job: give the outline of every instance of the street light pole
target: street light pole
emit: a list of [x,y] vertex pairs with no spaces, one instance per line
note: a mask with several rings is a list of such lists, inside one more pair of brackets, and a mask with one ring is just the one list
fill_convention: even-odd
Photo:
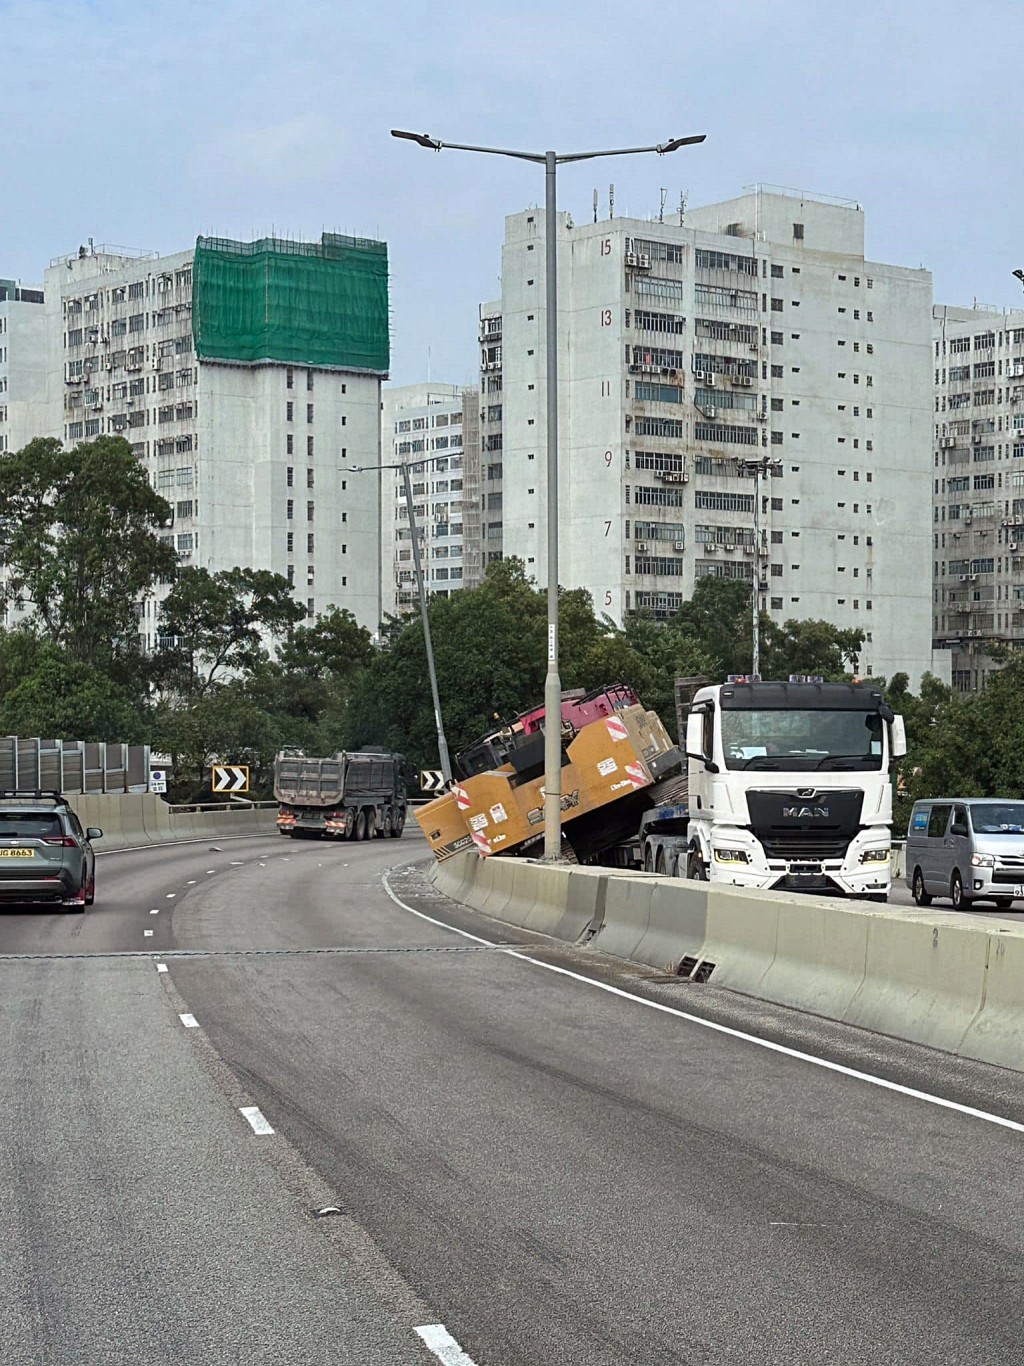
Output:
[[440,703],[426,593],[414,506],[412,488],[408,463],[364,467],[358,466],[346,467],[347,473],[361,473],[370,470],[399,470],[402,474],[404,494],[412,541],[412,550],[426,651],[428,670],[441,770],[446,789],[451,788],[453,777]]
[[760,606],[759,602],[761,550],[760,516],[761,510],[761,480],[782,469],[781,461],[772,459],[766,454],[757,460],[741,459],[738,463],[739,472],[754,476],[754,559],[752,589],[752,639],[753,643],[752,674],[755,678],[760,676]]
[[561,687],[559,665],[558,507],[559,503],[557,353],[558,331],[557,302],[557,168],[560,164],[603,157],[649,153],[663,155],[706,140],[704,134],[672,139],[657,145],[566,154],[530,152],[443,142],[429,135],[391,129],[391,135],[437,152],[446,149],[502,156],[544,165],[545,171],[547,459],[547,668],[545,683],[544,860],[557,861],[561,855]]
[[452,782],[452,773],[448,748],[442,718],[429,619],[426,590],[424,580],[408,463],[403,463],[401,469],[412,542],[413,559],[417,582],[428,669],[441,769],[446,789],[450,789]]

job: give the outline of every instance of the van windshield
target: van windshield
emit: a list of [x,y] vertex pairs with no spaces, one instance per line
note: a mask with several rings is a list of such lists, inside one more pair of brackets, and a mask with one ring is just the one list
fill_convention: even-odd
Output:
[[815,709],[771,709],[760,710],[726,709],[721,714],[723,752],[727,769],[820,770],[881,770],[883,755],[883,720],[877,712]]
[[996,804],[972,805],[970,809],[974,832],[978,834],[1024,834],[1024,802],[1009,802]]

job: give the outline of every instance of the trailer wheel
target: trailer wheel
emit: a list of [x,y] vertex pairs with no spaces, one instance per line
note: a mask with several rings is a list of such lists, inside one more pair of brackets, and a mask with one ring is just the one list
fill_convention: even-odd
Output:
[[657,856],[655,864],[655,871],[658,875],[665,876],[667,873],[667,868],[664,850],[659,850]]
[[647,873],[652,873],[656,870],[652,845],[649,843],[645,845],[643,860],[643,871]]
[[364,840],[367,835],[367,821],[365,809],[360,809],[355,820],[355,831],[354,836],[355,840],[360,841]]

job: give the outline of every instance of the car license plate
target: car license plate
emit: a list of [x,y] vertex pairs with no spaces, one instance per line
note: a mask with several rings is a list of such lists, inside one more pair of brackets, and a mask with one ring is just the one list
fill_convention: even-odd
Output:
[[0,848],[0,859],[32,859],[35,851],[30,848]]

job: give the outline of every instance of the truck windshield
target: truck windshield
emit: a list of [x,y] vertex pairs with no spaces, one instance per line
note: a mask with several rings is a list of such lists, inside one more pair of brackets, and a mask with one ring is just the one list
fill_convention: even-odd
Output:
[[1024,834],[1024,803],[1015,802],[995,804],[971,805],[970,810],[974,832],[978,834]]
[[725,765],[729,769],[812,770],[881,770],[883,755],[882,719],[877,712],[835,710],[726,710],[720,712]]

